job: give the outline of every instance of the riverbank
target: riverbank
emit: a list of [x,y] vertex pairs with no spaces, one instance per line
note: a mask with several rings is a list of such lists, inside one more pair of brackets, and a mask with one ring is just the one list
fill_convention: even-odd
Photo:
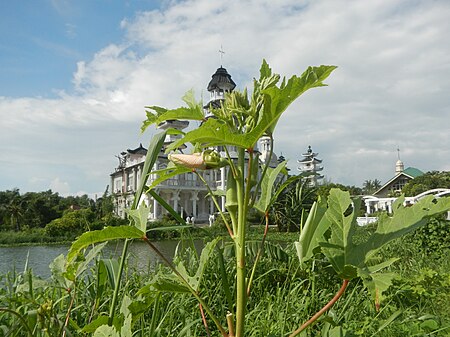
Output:
[[[70,244],[80,235],[76,233],[68,233],[63,237],[56,237],[48,235],[43,228],[41,229],[34,229],[19,231],[4,231],[0,232],[0,247],[30,246],[45,245],[53,245]],[[182,232],[173,230],[167,231],[159,231],[149,232],[149,236],[153,241],[170,240],[178,240],[183,236],[188,235],[195,239],[203,239],[214,238],[220,236],[226,238],[228,235],[227,231],[219,226],[201,226],[201,225]],[[298,233],[294,233],[278,232],[277,227],[270,227],[268,235],[269,240],[278,241],[293,242],[298,240]],[[251,226],[248,232],[249,240],[255,240],[260,239],[264,231],[264,226]]]

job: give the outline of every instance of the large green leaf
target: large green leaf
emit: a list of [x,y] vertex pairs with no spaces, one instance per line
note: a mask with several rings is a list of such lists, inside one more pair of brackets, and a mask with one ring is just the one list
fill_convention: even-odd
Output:
[[[226,110],[228,105],[232,111],[224,112],[223,116],[231,116],[237,111],[246,120],[244,129],[240,123],[236,125],[230,124],[227,118],[210,119],[198,128],[189,132],[182,138],[171,144],[168,150],[176,149],[185,143],[199,143],[206,147],[220,145],[232,145],[247,149],[253,148],[259,139],[266,134],[272,134],[279,118],[289,105],[308,89],[325,85],[323,82],[336,67],[331,66],[309,67],[300,77],[292,76],[287,82],[283,81],[280,87],[275,86],[279,79],[279,75],[274,74],[264,60],[261,68],[259,81],[254,81],[254,92],[250,108],[245,104],[240,108],[235,106],[238,101],[233,101],[229,105],[226,101],[222,108]],[[228,95],[225,100],[236,99],[239,95]],[[175,113],[171,116],[175,119]]]
[[387,243],[404,235],[427,223],[430,218],[450,210],[450,197],[434,199],[434,196],[429,195],[411,206],[405,207],[404,204],[405,200],[403,196],[397,199],[392,207],[393,213],[392,217],[385,216],[381,216],[378,221],[377,230],[373,234],[368,241],[355,248],[355,254],[364,256],[364,260],[368,259]]
[[272,86],[262,91],[265,95],[264,104],[264,113],[260,115],[261,120],[257,124],[257,133],[261,134],[258,138],[262,136],[265,133],[273,134],[274,129],[278,120],[281,115],[293,101],[306,91],[315,87],[326,86],[323,82],[337,66],[327,66],[323,65],[318,67],[309,67],[300,77],[292,76],[285,85],[283,85],[279,88],[275,86]]
[[161,152],[162,147],[167,133],[166,132],[162,132],[153,136],[153,137],[149,145],[141,176],[140,183],[136,192],[131,209],[136,209],[140,201],[143,192],[146,186],[150,170],[151,170],[158,157]]
[[253,148],[258,140],[259,138],[252,137],[252,135],[243,133],[237,133],[236,130],[231,129],[229,125],[221,120],[213,118],[209,119],[198,128],[189,132],[182,138],[172,143],[167,149],[167,151],[173,150],[178,148],[185,143],[193,143],[191,144],[200,143],[204,147],[223,145],[230,145],[245,148]]
[[164,108],[156,106],[151,106],[147,108],[155,112],[147,111],[147,120],[143,122],[142,131],[144,131],[149,125],[154,124],[158,125],[164,121],[173,120],[204,120],[203,106],[202,102],[197,102],[195,99],[194,91],[190,90],[181,98],[187,105],[187,107],[181,107],[176,109],[168,110]]
[[384,245],[410,232],[427,223],[428,219],[450,209],[450,198],[444,198],[434,199],[433,195],[422,199],[414,205],[407,207],[404,206],[404,197],[398,198],[393,206],[393,215],[390,217],[386,216],[380,216],[377,229],[367,240],[359,244],[354,244],[352,240],[357,226],[355,209],[359,210],[359,200],[357,199],[352,201],[348,193],[333,188],[328,199],[328,209],[323,220],[330,222],[331,234],[330,239],[321,243],[322,249],[324,253],[329,259],[337,273],[342,277],[350,279],[356,276],[356,268],[366,268],[373,255]]
[[[360,203],[355,200],[353,206],[349,193],[336,189],[331,189],[328,199],[328,207],[322,220],[327,222],[326,226],[331,228],[331,236],[328,241],[320,243],[323,252],[327,257],[340,277],[347,279],[351,279],[357,276],[356,268],[351,261],[352,257],[350,253],[353,249],[353,245],[352,238],[356,228],[356,213],[353,209],[359,209]],[[350,207],[353,211],[350,212]]]
[[289,182],[284,183],[280,188],[280,192],[275,195],[273,193],[273,189],[276,185],[275,183],[280,174],[286,166],[286,162],[285,161],[279,164],[278,164],[276,168],[268,168],[267,172],[263,178],[261,185],[261,194],[258,200],[254,206],[256,209],[262,213],[266,212],[282,190],[288,186],[295,178],[290,179]]
[[215,247],[220,240],[220,238],[216,238],[216,239],[206,244],[201,253],[197,269],[193,276],[189,273],[181,260],[174,266],[178,274],[174,273],[168,275],[159,273],[151,282],[150,285],[159,291],[176,292],[187,292],[198,291],[209,259]]
[[186,269],[182,261],[179,261],[175,267],[177,270],[189,284],[192,289],[198,292],[201,281],[202,281],[204,272],[211,255],[214,249],[217,244],[222,238],[217,238],[212,241],[208,242],[202,250],[199,261],[198,267],[195,273],[195,275],[191,276]]
[[72,262],[81,250],[93,244],[112,240],[121,239],[125,239],[142,238],[145,234],[145,233],[133,226],[119,226],[117,227],[107,227],[101,230],[87,232],[81,235],[77,240],[73,242],[69,250],[67,257],[67,262],[70,263]]
[[150,208],[148,207],[143,203],[136,209],[131,209],[127,210],[127,212],[131,218],[133,223],[136,228],[143,232],[145,232],[147,227],[148,219],[150,211]]
[[322,221],[327,208],[327,204],[325,199],[319,197],[319,200],[313,204],[303,227],[300,233],[299,241],[295,243],[296,250],[301,264],[303,264],[313,256],[313,251],[319,246],[319,242],[324,241],[324,234],[328,229],[332,222],[326,220]]

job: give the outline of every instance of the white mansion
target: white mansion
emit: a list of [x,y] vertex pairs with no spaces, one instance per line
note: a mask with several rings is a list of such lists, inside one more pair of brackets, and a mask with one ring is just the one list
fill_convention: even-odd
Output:
[[[192,215],[199,222],[207,222],[210,215],[218,211],[208,193],[207,187],[197,177],[194,173],[188,172],[164,181],[154,189],[170,206],[184,217]],[[114,198],[115,214],[121,217],[125,217],[125,209],[130,207],[133,201],[135,193],[140,181],[147,151],[140,143],[139,147],[122,152],[119,156],[119,165],[111,175],[111,191]],[[210,100],[204,107],[205,118],[211,117],[209,106],[218,107],[225,96],[225,92],[231,92],[236,86],[226,69],[221,66],[212,76],[207,88],[210,94]],[[199,172],[212,190],[220,189],[226,191],[227,167],[214,170],[205,170]],[[262,164],[268,163],[272,167],[278,165],[278,157],[274,154],[269,158],[271,145],[269,137],[262,137],[259,142],[260,160]],[[145,194],[141,201],[151,208],[149,220],[159,220],[167,211],[150,195]],[[167,121],[158,126],[160,129],[173,128],[181,130],[189,126],[189,121]],[[168,163],[167,155],[162,151],[155,163],[152,171],[166,168]],[[165,147],[176,140],[181,135],[168,135],[165,140]],[[148,177],[148,185],[151,185],[157,176],[153,174]],[[225,211],[225,197],[221,197],[220,204],[221,208]],[[225,157],[225,153],[223,148],[218,147],[217,149],[221,156]],[[232,158],[236,152],[232,147],[227,148]]]

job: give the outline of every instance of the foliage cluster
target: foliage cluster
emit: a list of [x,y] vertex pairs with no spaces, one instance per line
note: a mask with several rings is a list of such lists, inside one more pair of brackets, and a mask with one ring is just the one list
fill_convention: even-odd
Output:
[[[344,298],[335,305],[305,336],[381,336],[398,337],[418,335],[448,336],[450,323],[447,303],[450,299],[449,248],[444,249],[440,255],[428,256],[417,251],[412,242],[397,241],[379,252],[381,256],[406,256],[390,267],[390,271],[396,271],[399,275],[387,292],[385,300],[378,311],[372,298],[359,281],[350,285]],[[14,272],[0,276],[0,336],[60,336],[64,330],[67,336],[89,336],[93,334],[96,318],[107,316],[114,285],[114,271],[119,261],[100,256],[97,262],[87,267],[77,280],[76,290],[69,293],[56,260],[52,267],[53,274],[51,279],[43,280],[33,275],[31,270],[22,274]],[[279,259],[276,254],[268,254],[263,257],[256,272],[257,277],[248,306],[248,321],[247,336],[285,336],[296,327],[297,322],[307,319],[325,303],[336,290],[336,276],[320,254],[308,263],[308,268],[301,269],[292,243],[283,248],[289,259]],[[124,276],[120,296],[128,304],[133,336],[205,336],[205,328],[202,322],[200,309],[193,298],[185,293],[153,293],[148,286],[154,276],[140,271],[129,270]],[[214,307],[223,310],[228,306],[221,269],[220,250],[215,250],[207,266],[200,290]],[[195,258],[184,253],[177,258],[185,261],[186,266],[195,269]],[[123,313],[117,316],[115,325],[124,326],[126,318]],[[170,270],[161,266],[154,273],[170,276]],[[230,275],[235,267],[229,259],[225,266],[226,272]],[[363,240],[372,230],[361,228],[359,234]],[[66,328],[65,322],[72,301],[72,308]],[[268,245],[275,245],[269,236]],[[229,282],[230,293],[235,289]],[[132,296],[127,302],[127,294]],[[211,331],[211,336],[218,336]],[[213,323],[207,319],[209,326]]]
[[440,171],[432,171],[426,173],[411,180],[403,187],[402,192],[407,196],[414,196],[432,189],[443,188],[450,189],[450,172],[446,171],[438,172]]
[[4,191],[0,191],[0,241],[3,245],[24,242],[51,242],[65,240],[72,240],[78,235],[87,230],[99,229],[105,226],[124,225],[123,221],[114,217],[112,213],[113,209],[112,198],[105,193],[102,197],[95,200],[90,199],[87,195],[62,197],[50,190],[42,192],[28,192],[21,195],[18,189]]

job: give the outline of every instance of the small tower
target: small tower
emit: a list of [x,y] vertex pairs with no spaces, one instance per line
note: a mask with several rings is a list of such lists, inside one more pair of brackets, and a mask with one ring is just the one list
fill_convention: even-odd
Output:
[[314,173],[307,177],[309,186],[313,187],[317,186],[319,180],[325,176],[316,173],[323,170],[323,167],[321,166],[322,160],[316,158],[318,154],[313,152],[311,146],[308,146],[307,152],[302,154],[304,158],[297,161],[301,165],[298,168],[301,173],[309,173],[307,172]]
[[270,159],[269,157],[272,150],[272,145],[271,138],[267,136],[264,136],[260,138],[259,143],[260,151],[261,153],[260,158],[261,162],[265,164],[269,163],[269,167],[275,167],[279,164],[277,156],[273,151]]
[[235,82],[232,79],[230,74],[228,74],[227,70],[221,66],[216,71],[212,76],[212,78],[208,85],[207,89],[210,94],[210,99],[208,103],[204,107],[205,117],[208,118],[213,116],[209,108],[219,108],[222,102],[225,98],[225,93],[233,91],[236,86]]
[[397,148],[398,155],[398,159],[396,163],[395,172],[396,175],[404,171],[404,163],[401,161],[400,156],[400,150],[401,149]]
[[[158,129],[167,130],[165,129],[173,128],[181,131],[182,130],[189,126],[189,121],[169,120],[163,122],[158,125]],[[181,139],[182,135],[178,134],[167,134],[164,141],[164,145],[162,151],[164,151],[167,147],[168,146],[179,139]],[[186,148],[186,144],[184,144],[177,148],[181,150]]]

